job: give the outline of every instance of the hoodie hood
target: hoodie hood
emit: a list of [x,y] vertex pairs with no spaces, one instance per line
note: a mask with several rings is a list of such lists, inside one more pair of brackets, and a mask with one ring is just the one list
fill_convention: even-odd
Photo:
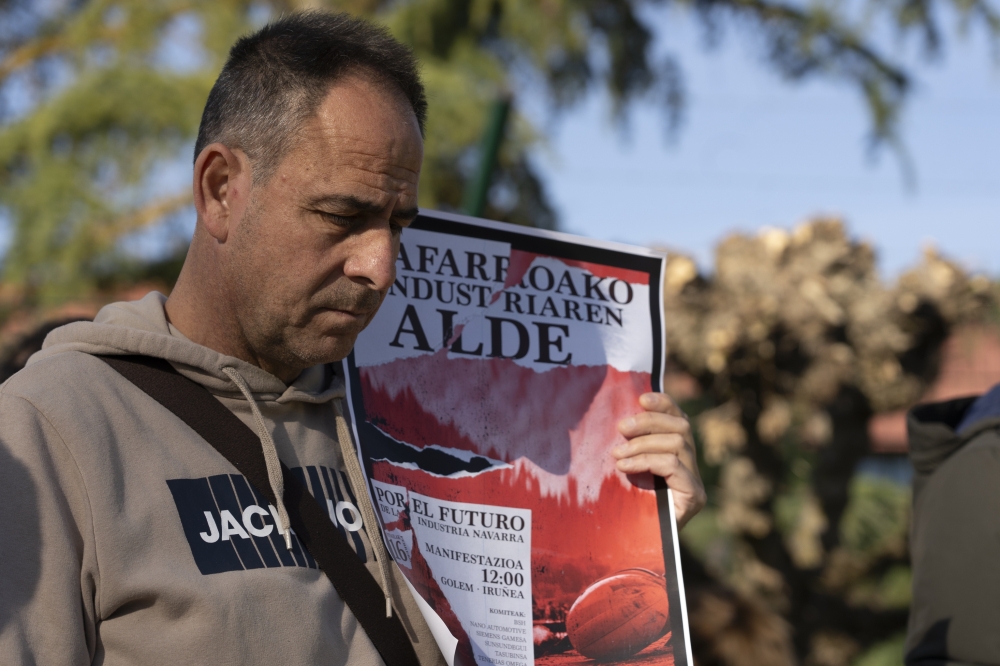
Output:
[[[278,530],[283,533],[288,550],[293,550],[290,523],[284,500],[284,480],[276,444],[259,403],[327,403],[346,396],[344,381],[334,372],[332,363],[306,368],[290,386],[259,367],[192,342],[167,321],[164,306],[167,297],[154,291],[137,301],[113,303],[101,309],[93,322],[76,322],[56,329],[47,336],[41,350],[29,359],[28,365],[61,353],[74,351],[95,355],[143,355],[167,360],[181,374],[201,385],[218,397],[244,401],[252,416],[253,427],[260,438],[271,487],[276,499]],[[363,492],[365,483],[341,406],[333,401],[336,426],[335,438],[338,443],[346,472],[357,492]],[[370,504],[362,501],[359,507],[366,523],[374,527],[370,536],[385,594],[387,617],[391,617],[391,572],[384,544],[377,533],[377,519]]]
[[983,418],[976,418],[967,423],[979,398],[969,397],[917,406],[910,411],[907,418],[907,426],[909,438],[909,456],[915,471],[914,489],[917,493],[925,480],[953,454],[985,431],[1000,428],[1000,414],[983,413]]
[[167,321],[164,308],[166,297],[158,292],[151,292],[139,301],[113,303],[101,309],[93,322],[75,322],[56,329],[47,336],[42,349],[28,360],[29,365],[49,356],[69,351],[77,351],[95,355],[142,355],[166,359],[184,376],[202,385],[215,395],[237,398],[243,394],[224,369],[233,368],[245,381],[255,399],[261,401],[322,403],[345,397],[344,382],[327,364],[306,369],[290,386],[257,366],[197,344],[189,340]]
[[979,397],[971,407],[967,411],[957,429],[958,431],[963,432],[969,428],[976,426],[979,422],[987,419],[1000,417],[1000,384],[996,384],[990,391]]
[[217,352],[189,340],[167,321],[164,306],[166,299],[161,293],[152,292],[139,301],[115,303],[102,308],[93,322],[76,322],[54,330],[46,338],[41,351],[28,360],[29,365],[55,354],[73,351],[97,355],[142,355],[166,359],[181,374],[201,385],[218,397],[240,398],[246,401],[252,415],[254,428],[260,439],[271,487],[276,499],[278,517],[288,550],[292,550],[290,523],[284,500],[284,482],[279,454],[258,402],[325,402],[344,395],[344,386],[327,365],[316,366],[305,371],[289,386],[257,366]]

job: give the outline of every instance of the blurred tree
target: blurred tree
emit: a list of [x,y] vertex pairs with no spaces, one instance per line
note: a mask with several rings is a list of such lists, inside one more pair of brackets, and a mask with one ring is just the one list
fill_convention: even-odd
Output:
[[[785,656],[753,663],[844,666],[871,648],[875,657],[897,654],[899,634],[905,632],[909,592],[907,533],[910,489],[900,484],[856,473],[858,462],[871,451],[866,424],[873,413],[914,404],[937,374],[940,345],[954,326],[995,316],[996,290],[984,276],[970,277],[958,267],[928,251],[922,263],[889,287],[879,280],[871,247],[848,238],[840,221],[826,219],[802,225],[792,233],[770,228],[755,236],[731,235],[717,249],[715,274],[703,277],[690,258],[675,254],[668,262],[664,287],[669,346],[674,362],[699,380],[704,392],[699,404],[686,405],[697,430],[710,498],[709,507],[686,528],[684,537],[697,559],[686,568],[692,575],[691,615],[696,644],[723,664],[751,663],[749,655],[767,645],[786,645]],[[750,634],[735,660],[722,659],[719,654],[741,630]],[[729,592],[713,589],[713,579],[728,584]]]
[[[930,53],[941,46],[940,8],[952,8],[967,25],[985,26],[992,38],[1000,35],[1000,19],[987,0],[865,0],[862,20],[851,21],[843,4],[834,0],[809,3],[754,0],[285,0],[191,2],[187,0],[0,0],[0,216],[12,235],[3,265],[4,282],[28,299],[52,302],[91,290],[100,278],[121,270],[120,239],[183,211],[188,201],[184,186],[170,192],[162,165],[187,159],[204,99],[234,38],[279,12],[321,5],[376,17],[418,52],[432,103],[421,192],[423,206],[459,209],[465,182],[475,171],[479,142],[488,107],[498,96],[528,89],[544,91],[554,111],[568,107],[596,88],[607,90],[621,119],[633,101],[650,94],[660,101],[671,124],[679,122],[684,100],[680,62],[653,54],[652,11],[675,5],[691,7],[713,36],[730,24],[759,37],[766,64],[791,80],[820,75],[855,85],[869,103],[874,137],[894,141],[897,114],[908,87],[908,73],[876,50],[867,30],[890,25],[904,38],[917,32]],[[556,219],[526,151],[539,137],[523,116],[517,116],[500,155],[486,216],[524,224],[553,227]]]

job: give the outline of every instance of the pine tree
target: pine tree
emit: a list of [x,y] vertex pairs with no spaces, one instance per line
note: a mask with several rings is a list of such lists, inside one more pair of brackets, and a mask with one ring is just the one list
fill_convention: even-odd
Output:
[[[0,221],[6,222],[12,238],[2,265],[5,286],[31,301],[52,303],[87,292],[124,269],[120,239],[179,215],[191,216],[186,186],[166,191],[163,166],[187,161],[203,102],[233,40],[280,12],[321,6],[376,18],[417,51],[432,101],[420,198],[424,207],[459,209],[464,185],[476,166],[477,148],[490,103],[518,92],[529,88],[542,89],[554,110],[569,108],[595,88],[608,91],[619,118],[640,98],[654,96],[670,122],[679,123],[684,103],[681,63],[674,58],[654,59],[649,14],[676,5],[689,6],[713,35],[729,25],[759,37],[766,65],[792,80],[815,76],[842,80],[855,86],[869,103],[874,137],[896,141],[896,118],[909,86],[909,74],[880,53],[858,22],[852,22],[838,2],[795,4],[771,0],[463,0],[216,1],[164,0],[0,0]],[[494,176],[489,217],[552,228],[556,218],[526,151],[540,140],[538,129],[516,113]],[[940,47],[939,8],[951,7],[969,24],[983,25],[993,37],[1000,35],[1000,19],[987,0],[945,0],[898,3],[891,0],[869,0],[863,13],[868,23],[888,22],[903,38],[918,33],[931,53]]]

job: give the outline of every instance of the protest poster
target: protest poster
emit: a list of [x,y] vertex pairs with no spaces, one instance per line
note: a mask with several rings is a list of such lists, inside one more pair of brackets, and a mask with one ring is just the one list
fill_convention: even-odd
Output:
[[661,478],[618,473],[610,449],[624,441],[615,424],[637,411],[640,394],[661,389],[665,350],[661,290],[664,256],[654,251],[447,214],[423,212],[402,235],[396,280],[380,310],[344,363],[351,419],[360,458],[388,549],[400,568],[450,664],[522,666],[592,662],[692,666],[672,500]]

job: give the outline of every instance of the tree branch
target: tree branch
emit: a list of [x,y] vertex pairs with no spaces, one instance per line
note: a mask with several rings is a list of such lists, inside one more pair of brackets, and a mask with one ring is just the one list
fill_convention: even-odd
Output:
[[801,9],[792,5],[764,0],[696,0],[696,6],[706,13],[723,8],[756,20],[764,31],[772,31],[768,36],[771,51],[770,58],[781,71],[793,78],[800,78],[812,73],[831,70],[858,85],[869,106],[876,140],[892,140],[900,106],[909,89],[910,79],[904,70],[886,60],[848,28],[837,21],[835,17],[820,10]]
[[[0,61],[0,86],[14,72],[25,67],[42,58],[72,50],[75,41],[68,37],[72,32],[67,17],[51,23],[60,27],[50,34],[39,35],[15,48]],[[88,47],[99,41],[116,42],[126,35],[129,24],[125,22],[112,26],[102,25],[87,42]],[[186,2],[179,2],[170,7],[162,8],[158,25],[164,25],[171,18],[193,8],[193,4]]]
[[111,224],[102,227],[95,232],[96,239],[103,247],[108,247],[124,235],[149,226],[176,211],[191,203],[192,197],[190,191],[181,194],[153,201],[125,216],[113,220]]

